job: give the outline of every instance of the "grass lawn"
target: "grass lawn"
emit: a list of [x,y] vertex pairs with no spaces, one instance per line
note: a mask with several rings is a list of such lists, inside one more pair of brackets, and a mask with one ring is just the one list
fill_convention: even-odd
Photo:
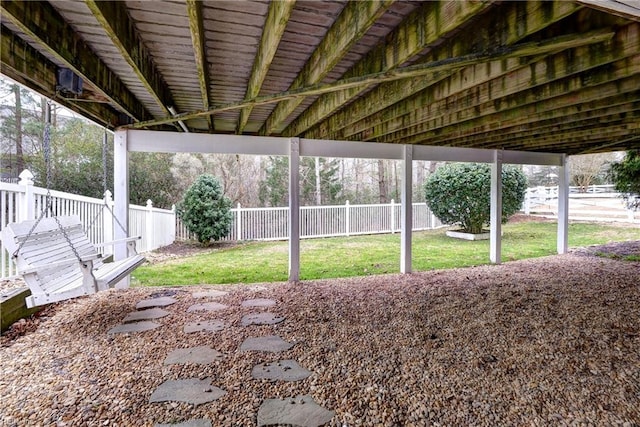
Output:
[[[134,273],[133,284],[146,286],[165,285],[244,283],[279,281],[287,281],[288,263],[288,242],[248,242],[225,248],[213,248],[210,252],[138,268]],[[400,234],[313,239],[301,240],[301,279],[333,278],[399,272]],[[445,236],[445,229],[413,233],[413,271],[470,266],[489,263],[489,242],[456,240]],[[521,259],[551,255],[556,252],[556,224],[551,222],[520,222],[503,225],[502,258],[504,262]],[[584,223],[571,223],[569,227],[569,247],[578,247],[627,240],[640,240],[640,228]]]

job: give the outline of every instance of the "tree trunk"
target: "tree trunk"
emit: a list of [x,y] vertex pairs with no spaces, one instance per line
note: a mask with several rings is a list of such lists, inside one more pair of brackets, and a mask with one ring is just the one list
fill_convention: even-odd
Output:
[[13,89],[15,98],[15,120],[16,132],[15,136],[16,148],[16,170],[15,175],[17,176],[23,171],[25,166],[24,161],[23,147],[22,118],[21,96],[20,91],[20,86],[16,84],[17,85],[13,85]]
[[377,163],[378,163],[378,180],[379,198],[379,202],[382,204],[388,203],[388,197],[386,177],[384,160],[380,159]]

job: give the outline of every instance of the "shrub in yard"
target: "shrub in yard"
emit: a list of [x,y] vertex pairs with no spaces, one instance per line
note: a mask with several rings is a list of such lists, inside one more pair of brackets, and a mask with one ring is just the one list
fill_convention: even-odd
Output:
[[219,182],[213,175],[205,174],[198,177],[194,183],[188,188],[177,208],[177,214],[189,232],[195,234],[198,241],[204,245],[208,244],[213,240],[218,240],[228,235],[231,229],[232,220],[231,201],[224,196]]
[[615,163],[611,165],[611,175],[615,185],[615,189],[622,193],[629,209],[640,210],[640,150],[628,150],[623,161]]
[[[459,224],[464,232],[477,234],[482,232],[484,226],[489,224],[490,216],[490,199],[491,167],[487,164],[463,163],[453,163],[441,167],[428,177],[424,186],[426,201],[434,215],[446,224]],[[519,210],[523,202],[527,186],[526,177],[522,171],[514,167],[504,166],[502,172],[502,223],[506,222],[508,218]]]

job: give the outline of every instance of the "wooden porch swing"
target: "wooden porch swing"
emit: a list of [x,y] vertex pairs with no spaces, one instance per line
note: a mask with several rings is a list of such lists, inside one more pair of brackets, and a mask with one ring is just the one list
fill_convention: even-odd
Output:
[[[0,235],[3,244],[12,256],[32,295],[26,298],[26,303],[29,308],[94,293],[111,288],[144,262],[145,258],[136,252],[135,241],[140,240],[140,236],[123,239],[95,245],[91,243],[78,216],[55,217],[52,208],[52,200],[50,192],[51,171],[50,152],[50,120],[45,123],[44,152],[47,171],[47,189],[46,202],[38,219],[9,224],[5,227]],[[127,258],[109,263],[96,248],[125,243],[127,247]],[[103,144],[103,185],[106,192],[106,140]],[[121,228],[126,232],[109,206],[105,203],[110,213]],[[46,217],[47,212],[51,212],[52,216]]]

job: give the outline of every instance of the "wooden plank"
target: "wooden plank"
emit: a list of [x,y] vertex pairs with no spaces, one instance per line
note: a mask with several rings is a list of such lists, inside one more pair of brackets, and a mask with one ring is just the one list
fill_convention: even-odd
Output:
[[[351,48],[369,29],[394,1],[392,0],[372,0],[360,2],[348,2],[342,12],[304,66],[289,88],[294,89],[319,82],[325,77]],[[283,123],[302,101],[299,97],[291,100],[283,101],[277,106],[259,131],[259,135],[270,135],[275,131],[279,131]]]
[[[245,100],[251,99],[258,96],[276,53],[281,40],[292,12],[295,5],[295,0],[288,0],[286,1],[274,1],[269,4],[269,9],[256,56],[254,61],[245,96]],[[253,105],[249,105],[241,110],[237,128],[237,134],[242,134],[253,109]]]
[[106,1],[86,0],[86,4],[127,63],[131,66],[138,79],[143,85],[155,101],[166,114],[170,114],[167,107],[175,105],[170,91],[157,69],[150,54],[141,39],[133,23],[128,14],[125,2],[117,1]]
[[640,22],[640,3],[636,0],[632,1],[610,0],[606,1],[600,0],[576,0],[580,3],[592,8],[608,13],[628,19],[634,20]]
[[[489,6],[490,2],[476,2],[453,0],[442,3],[438,2],[427,2],[408,16],[391,34],[386,37],[386,42],[380,44],[344,74],[343,78],[349,78],[391,70],[396,68],[420,53],[424,48],[435,42],[484,10]],[[367,87],[355,87],[341,92],[334,92],[324,95],[287,127],[283,132],[283,136],[292,136],[299,135],[333,113],[363,92]]]
[[[421,62],[429,62],[444,57],[458,56],[475,52],[481,49],[495,49],[494,40],[501,40],[504,46],[510,46],[530,35],[543,29],[578,10],[574,3],[562,1],[552,2],[511,2],[504,4],[494,18],[497,21],[488,26],[484,20],[479,26],[432,49]],[[324,139],[345,139],[342,129],[352,123],[362,120],[415,94],[431,86],[445,89],[452,79],[445,73],[439,80],[411,79],[404,81],[385,83],[380,85],[304,134],[304,137]],[[502,68],[485,71],[486,80],[498,76]],[[519,61],[506,61],[504,68],[518,69]],[[466,69],[453,78],[466,77]],[[472,69],[467,72],[477,72],[481,70]],[[483,41],[491,45],[482,46]]]
[[[205,39],[202,12],[202,2],[197,0],[186,0],[187,12],[189,19],[189,24],[192,41],[198,79],[202,100],[202,108],[207,111],[211,105],[209,90],[210,82],[208,67],[208,63],[205,51]],[[210,133],[214,131],[214,127],[213,116],[209,116],[207,119]]]
[[1,4],[2,17],[9,20],[22,31],[71,69],[85,81],[89,83],[107,100],[135,121],[142,120],[149,120],[153,118],[147,110],[124,84],[72,29],[52,6],[46,2],[3,0]]
[[86,118],[108,128],[112,129],[122,124],[120,120],[119,113],[106,104],[95,102],[82,102],[90,99],[82,99],[77,102],[73,99],[63,98],[56,89],[56,65],[25,42],[19,37],[9,31],[6,27],[2,26],[0,51],[1,59],[1,73],[37,92],[55,101]]

